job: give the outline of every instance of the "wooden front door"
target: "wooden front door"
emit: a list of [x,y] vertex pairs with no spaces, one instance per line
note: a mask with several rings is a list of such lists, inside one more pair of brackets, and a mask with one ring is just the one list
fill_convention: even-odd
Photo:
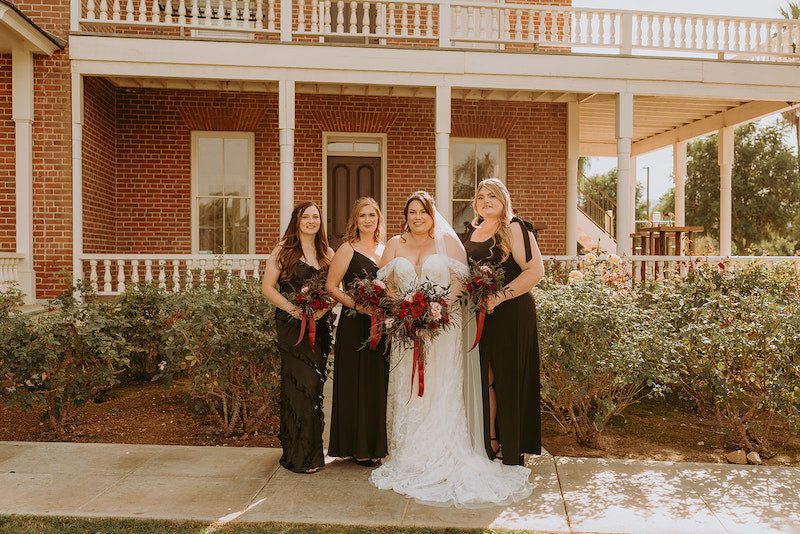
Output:
[[347,227],[348,220],[354,201],[361,197],[366,196],[373,197],[381,206],[381,157],[328,156],[327,161],[327,185],[328,189],[327,202],[327,229],[330,246],[337,249],[341,243]]

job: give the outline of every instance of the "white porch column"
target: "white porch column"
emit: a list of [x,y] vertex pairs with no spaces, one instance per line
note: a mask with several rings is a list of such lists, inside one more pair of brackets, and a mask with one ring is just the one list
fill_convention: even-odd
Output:
[[685,226],[685,179],[687,171],[687,145],[686,141],[681,141],[673,144],[673,168],[675,201],[675,222],[676,226]]
[[436,154],[435,183],[435,190],[436,210],[452,225],[452,213],[451,204],[452,194],[450,188],[450,171],[449,167],[450,151],[451,111],[451,88],[447,86],[436,86],[435,119],[435,150]]
[[18,273],[20,288],[25,295],[24,300],[26,304],[34,304],[36,297],[36,282],[33,261],[33,170],[32,124],[34,117],[34,60],[32,52],[26,49],[15,47],[12,51],[12,118],[15,124],[15,177],[16,219],[16,252],[24,255]]
[[565,254],[572,256],[577,255],[577,223],[578,169],[578,161],[580,156],[579,147],[579,106],[577,102],[567,102],[567,161],[566,192],[566,241]]
[[720,168],[720,256],[731,256],[732,212],[732,188],[731,183],[734,158],[734,127],[722,127],[718,133],[718,160]]
[[632,211],[635,205],[631,193],[631,142],[633,123],[633,95],[629,93],[618,93],[616,104],[616,128],[618,168],[617,201],[617,223],[616,227],[617,247],[617,254],[631,254],[631,239],[629,235],[633,229],[633,222]]
[[82,176],[82,130],[84,118],[84,85],[82,75],[73,67],[71,83],[72,99],[72,209],[73,213],[72,236],[73,250],[72,254],[73,268],[73,281],[83,278],[82,265],[80,257],[83,253],[83,227]]
[[630,233],[634,232],[636,228],[636,193],[638,185],[638,160],[637,156],[632,156],[630,159],[630,196],[631,200],[630,211],[631,222]]
[[295,118],[295,82],[291,80],[280,80],[279,85],[279,130],[280,156],[280,235],[288,225],[294,205],[294,140]]

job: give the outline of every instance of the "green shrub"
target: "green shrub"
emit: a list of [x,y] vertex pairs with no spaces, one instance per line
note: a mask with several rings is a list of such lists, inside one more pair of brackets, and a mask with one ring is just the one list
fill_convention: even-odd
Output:
[[677,379],[677,366],[672,345],[665,337],[673,328],[656,313],[637,306],[635,295],[624,289],[622,269],[603,263],[588,266],[584,275],[574,275],[572,282],[562,283],[550,280],[535,291],[540,332],[541,370],[541,392],[543,411],[551,415],[582,445],[598,448],[600,434],[610,418],[645,396],[662,395],[666,387]]
[[26,412],[38,405],[44,406],[46,419],[53,430],[62,430],[65,423],[76,414],[81,405],[94,395],[117,383],[116,375],[127,362],[125,355],[127,345],[119,330],[119,324],[110,307],[98,302],[76,303],[69,292],[64,294],[51,312],[35,320],[23,314],[15,314],[0,322],[0,375],[11,406],[18,404]]
[[249,433],[256,429],[275,404],[279,387],[279,371],[280,365],[274,319],[274,308],[262,293],[259,280],[245,281],[235,277],[220,280],[217,273],[218,291],[212,287],[198,286],[181,294],[183,305],[177,307],[165,336],[165,348],[168,359],[166,367],[160,375],[167,379],[176,372],[187,371],[192,381],[192,394],[206,403],[224,435]]

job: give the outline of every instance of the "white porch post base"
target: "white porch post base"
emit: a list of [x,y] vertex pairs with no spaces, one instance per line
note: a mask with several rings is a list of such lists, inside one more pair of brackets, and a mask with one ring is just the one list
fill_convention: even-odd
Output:
[[16,252],[23,255],[17,271],[17,278],[24,296],[24,304],[33,304],[36,299],[36,285],[33,261],[33,154],[32,126],[34,117],[34,62],[32,52],[16,46],[12,51],[12,118],[15,124],[15,174]]
[[578,167],[578,161],[580,156],[579,145],[579,106],[577,102],[567,102],[567,131],[568,135],[567,146],[567,161],[566,220],[566,236],[565,253],[570,256],[577,256],[577,227]]
[[633,95],[629,93],[621,93],[617,95],[616,116],[616,126],[618,170],[617,197],[617,255],[629,255],[631,251],[631,241],[630,234],[633,229],[633,219],[632,214],[635,207],[634,196],[631,195],[631,144],[633,121]]
[[436,86],[435,127],[435,150],[436,154],[435,171],[435,190],[436,210],[452,225],[452,218],[449,162],[450,154],[451,110],[451,88],[447,86]]

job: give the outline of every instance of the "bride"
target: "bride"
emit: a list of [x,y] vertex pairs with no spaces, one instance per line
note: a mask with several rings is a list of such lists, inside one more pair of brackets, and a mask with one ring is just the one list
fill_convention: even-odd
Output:
[[[412,354],[409,348],[392,346],[387,413],[389,432],[389,459],[371,473],[370,481],[380,489],[390,489],[414,498],[420,503],[439,506],[474,507],[509,503],[527,497],[532,489],[528,480],[530,469],[491,462],[486,455],[481,435],[474,439],[468,429],[464,392],[464,370],[465,348],[462,342],[461,313],[453,302],[460,291],[457,276],[467,272],[465,251],[452,228],[435,211],[433,200],[427,192],[417,191],[406,201],[403,233],[390,239],[383,254],[379,276],[393,283],[403,294],[425,279],[442,287],[450,286],[450,303],[453,325],[424,346],[424,396],[418,396],[418,382],[412,375]],[[481,400],[479,388],[469,402],[472,411]],[[482,424],[475,433],[482,434]]]

